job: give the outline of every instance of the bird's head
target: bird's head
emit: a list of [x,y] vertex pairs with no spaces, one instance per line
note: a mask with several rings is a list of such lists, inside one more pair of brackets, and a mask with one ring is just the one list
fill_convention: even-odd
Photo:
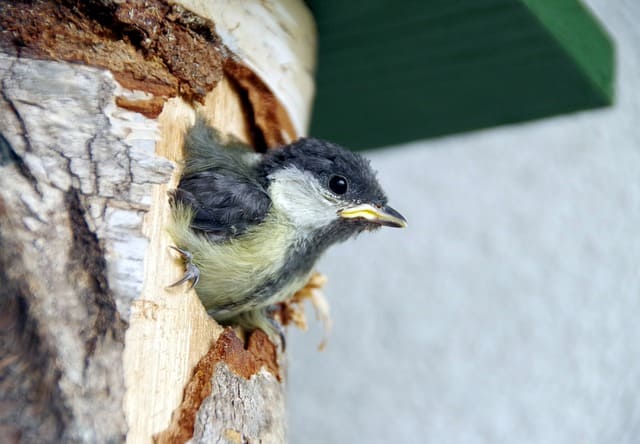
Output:
[[266,185],[274,206],[280,211],[286,214],[290,221],[300,230],[311,233],[319,230],[334,234],[339,240],[362,231],[382,226],[406,227],[406,219],[387,204],[387,198],[379,184],[375,173],[366,159],[335,144],[317,139],[305,138],[285,147],[268,152],[261,163],[261,174],[266,180]]

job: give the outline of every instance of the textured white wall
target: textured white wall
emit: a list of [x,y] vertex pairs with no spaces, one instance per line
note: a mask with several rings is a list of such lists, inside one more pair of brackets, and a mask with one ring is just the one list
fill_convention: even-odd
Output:
[[640,25],[640,3],[636,0],[588,0],[590,6],[616,40],[618,56],[618,95],[616,107],[422,143],[370,154],[395,207],[407,216],[410,226],[404,231],[387,229],[332,249],[319,268],[331,279],[325,291],[332,305],[334,329],[326,352],[315,351],[321,335],[318,328],[308,334],[290,333],[290,391],[291,443],[640,443]]

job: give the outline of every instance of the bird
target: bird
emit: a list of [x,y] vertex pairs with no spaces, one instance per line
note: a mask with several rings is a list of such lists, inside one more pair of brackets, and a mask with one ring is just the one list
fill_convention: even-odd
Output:
[[236,325],[248,330],[261,329],[271,338],[279,336],[284,341],[283,329],[274,318],[274,310],[278,303],[288,300],[307,283],[317,261],[329,247],[364,232],[383,227],[407,227],[407,221],[402,215],[387,204],[388,200],[368,160],[358,154],[329,141],[313,138],[301,138],[290,144],[261,153],[254,152],[248,145],[221,133],[207,123],[203,116],[198,116],[185,135],[183,168],[179,184],[170,193],[171,221],[167,229],[185,268],[184,276],[171,287],[190,282],[208,314],[223,325]]

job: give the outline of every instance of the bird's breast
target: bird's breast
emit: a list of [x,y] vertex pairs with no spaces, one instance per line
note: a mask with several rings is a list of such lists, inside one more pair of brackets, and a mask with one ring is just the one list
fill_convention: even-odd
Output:
[[317,257],[313,255],[308,243],[285,215],[272,208],[262,222],[251,227],[238,236],[222,241],[210,240],[205,234],[189,229],[189,221],[183,221],[169,228],[177,247],[192,252],[194,264],[200,269],[200,279],[195,291],[208,313],[218,320],[226,320],[246,311],[283,301],[305,285]]
[[291,246],[295,241],[295,231],[277,212],[271,211],[263,222],[246,230],[243,234],[224,242],[208,242],[200,243],[194,256],[194,262],[200,269],[200,281],[196,290],[206,309],[214,318],[223,319],[232,317],[242,312],[279,301],[287,297],[285,293],[291,289],[294,276],[283,279],[283,272],[287,267]]

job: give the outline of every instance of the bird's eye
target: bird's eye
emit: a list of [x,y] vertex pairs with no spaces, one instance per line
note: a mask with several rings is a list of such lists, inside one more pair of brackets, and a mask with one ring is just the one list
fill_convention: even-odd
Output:
[[330,178],[329,185],[330,189],[336,194],[341,195],[347,192],[348,187],[348,183],[346,178],[339,175],[335,175]]

